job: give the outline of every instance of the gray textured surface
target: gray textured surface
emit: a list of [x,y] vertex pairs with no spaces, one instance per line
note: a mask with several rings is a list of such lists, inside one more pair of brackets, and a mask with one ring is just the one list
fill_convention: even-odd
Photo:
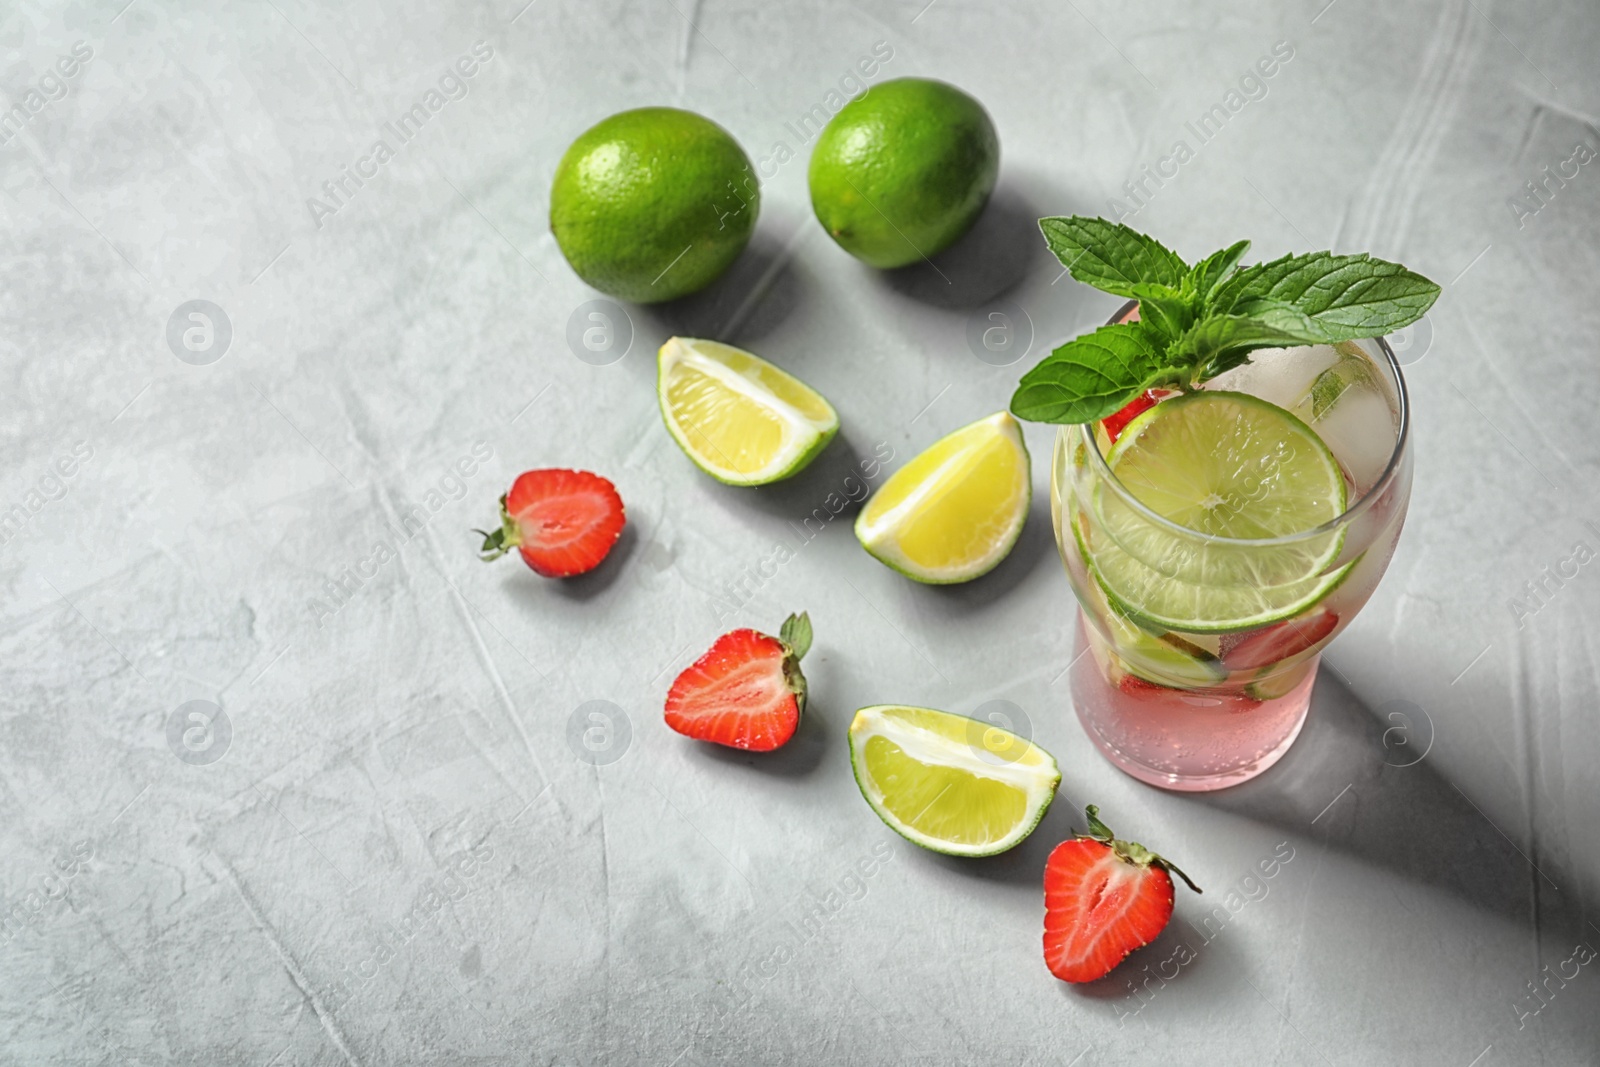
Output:
[[[0,151],[3,506],[25,509],[0,551],[0,885],[11,919],[0,935],[0,1061],[8,1063],[1052,1063],[1579,1064],[1600,1049],[1600,960],[1533,1001],[1529,985],[1600,939],[1596,566],[1588,563],[1532,615],[1509,604],[1580,541],[1600,550],[1594,355],[1600,179],[1592,165],[1519,214],[1508,202],[1581,143],[1600,150],[1600,24],[1589,0],[1181,4],[912,2],[783,6],[687,0],[350,3],[19,2],[0,17],[3,101],[41,105]],[[1103,319],[1114,302],[1062,279],[1031,226],[1036,214],[1094,211],[1181,138],[1195,153],[1132,220],[1193,256],[1248,234],[1260,255],[1325,246],[1391,255],[1447,284],[1428,353],[1410,367],[1418,465],[1410,523],[1384,586],[1327,658],[1307,733],[1280,766],[1253,784],[1211,797],[1164,795],[1115,773],[1081,736],[1065,696],[1072,605],[1045,511],[1049,432],[1031,427],[1037,503],[1017,551],[996,573],[963,589],[915,588],[859,551],[843,516],[807,542],[795,530],[880,447],[901,462],[945,431],[1003,406],[1020,369],[979,362],[964,339],[973,315],[1006,298],[1032,319],[1035,351]],[[593,295],[568,270],[544,228],[548,177],[569,139],[614,109],[676,103],[714,116],[766,164],[764,210],[753,247],[716,288],[674,307],[632,310],[632,350],[609,366],[580,361],[566,343],[570,316]],[[940,75],[984,100],[1003,138],[1002,185],[977,232],[931,267],[878,276],[835,249],[809,216],[797,122],[882,40],[894,53],[876,76]],[[980,864],[921,854],[879,825],[852,784],[842,733],[854,706],[892,699],[969,712],[996,698],[1018,705],[1066,772],[1059,803],[1025,847]],[[670,332],[720,336],[791,366],[835,401],[842,437],[802,478],[758,493],[718,487],[688,464],[657,421],[651,353]],[[1157,944],[1098,988],[1068,989],[1040,961],[1042,858],[1091,799],[1116,827],[1177,858],[1205,887]],[[666,684],[732,620],[769,629],[797,606],[815,618],[814,712],[789,750],[758,760],[684,742],[658,719]],[[612,476],[629,504],[630,531],[603,572],[565,584],[540,582],[513,560],[480,566],[470,534],[517,471],[542,464],[587,466]],[[350,200],[316,223],[306,204],[481,40],[493,56]],[[206,366],[179,361],[165,340],[169,316],[195,298],[225,309],[232,344]],[[215,763],[183,762],[166,738],[169,716],[193,699],[221,704],[233,736]],[[624,708],[632,736],[617,762],[588,764],[568,742],[569,717],[592,699]],[[1283,40],[1295,54],[1204,146],[1185,128]],[[61,83],[45,75],[80,40],[93,57]],[[1245,880],[1275,850],[1294,854],[1269,881]]]

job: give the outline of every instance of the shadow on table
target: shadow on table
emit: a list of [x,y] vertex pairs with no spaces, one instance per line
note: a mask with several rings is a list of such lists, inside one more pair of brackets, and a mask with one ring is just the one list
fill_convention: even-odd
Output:
[[[723,275],[701,291],[664,303],[627,306],[639,335],[634,344],[642,344],[649,355],[648,372],[654,376],[656,347],[669,336],[705,338],[760,351],[760,342],[800,306],[805,297],[801,274],[784,243],[766,229],[758,227],[745,250]],[[805,368],[780,359],[788,368],[804,378]],[[806,219],[800,225],[815,225],[814,220]]]
[[1517,922],[1554,930],[1568,914],[1580,923],[1587,906],[1572,890],[1573,877],[1564,877],[1546,861],[1538,866],[1510,836],[1522,828],[1497,825],[1429,760],[1434,727],[1425,710],[1401,700],[1370,707],[1325,663],[1318,678],[1305,731],[1286,756],[1261,776],[1237,787],[1194,797],[1200,803],[1264,824],[1316,837],[1368,863],[1446,891],[1473,906]]
[[850,526],[869,493],[880,486],[901,458],[885,463],[875,455],[873,445],[858,445],[843,426],[821,454],[800,472],[785,480],[756,488],[717,484],[709,489],[719,501],[735,512],[754,512],[790,521],[790,542],[809,540],[829,525]]
[[[1510,834],[1525,838],[1519,826],[1498,826],[1429,759],[1434,731],[1425,711],[1401,701],[1370,707],[1326,664],[1319,677],[1307,725],[1299,740],[1278,764],[1253,781],[1215,793],[1190,795],[1195,802],[1259,823],[1314,838],[1413,882],[1443,890],[1475,908],[1534,931],[1536,940],[1579,931],[1595,908],[1578,887],[1578,876],[1534,854],[1532,859]],[[1036,888],[1053,845],[1073,835],[1079,799],[1059,794],[1039,826],[1018,848],[981,861],[930,855],[928,860],[963,877]],[[1184,943],[1193,958],[1169,966],[1168,981],[1194,973],[1215,954],[1208,939],[1189,925],[1176,921],[1136,959],[1140,966],[1121,968],[1099,982],[1069,988],[1069,995],[1134,1003],[1129,980],[1137,987],[1147,976],[1141,967],[1174,959]]]
[[689,759],[719,765],[717,773],[728,773],[721,768],[744,768],[747,772],[782,779],[804,779],[816,772],[829,746],[838,743],[837,738],[842,733],[841,720],[848,721],[849,713],[809,699],[794,736],[782,747],[772,752],[749,752],[714,744],[695,744],[689,750]]
[[1044,248],[1038,229],[1039,210],[1017,184],[1003,176],[984,210],[970,230],[948,248],[927,259],[894,270],[873,272],[884,286],[917,301],[945,309],[962,310],[976,309],[1008,293],[1022,281],[1037,250]]
[[[629,560],[639,548],[639,534],[636,526],[631,524],[624,527],[606,558],[592,570],[552,584],[556,594],[567,599],[583,601],[591,600],[607,591],[627,569]],[[528,583],[522,581],[519,586],[528,587]]]

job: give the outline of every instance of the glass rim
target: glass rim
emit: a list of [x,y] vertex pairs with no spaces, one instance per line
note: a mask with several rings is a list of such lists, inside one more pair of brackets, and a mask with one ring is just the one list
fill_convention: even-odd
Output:
[[[1244,539],[1208,534],[1182,525],[1155,512],[1131,493],[1114,474],[1101,451],[1092,423],[1063,426],[1061,433],[1067,434],[1075,431],[1085,439],[1097,473],[1135,513],[1157,527],[1187,538],[1227,547],[1260,548],[1287,546],[1329,535],[1353,524],[1382,497],[1398,476],[1409,436],[1409,401],[1406,383],[1397,357],[1383,337],[1369,338],[1376,343],[1395,382],[1398,402],[1398,423],[1394,448],[1381,474],[1368,491],[1336,517],[1308,530],[1272,538]],[[1108,325],[1118,324],[1140,302],[1129,299],[1108,321]]]

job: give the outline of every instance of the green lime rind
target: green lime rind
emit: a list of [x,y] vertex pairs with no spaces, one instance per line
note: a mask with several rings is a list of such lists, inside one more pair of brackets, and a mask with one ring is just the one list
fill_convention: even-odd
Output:
[[621,112],[603,120],[576,138],[559,163],[551,185],[549,224],[558,246],[576,274],[593,288],[620,299],[645,304],[674,299],[707,287],[737,259],[753,233],[760,207],[759,186],[747,155],[726,130],[696,113],[674,108],[648,107]]
[[[1027,816],[1000,840],[981,846],[963,845],[921,833],[906,825],[875,797],[870,775],[865,768],[866,741],[875,736],[888,736],[875,731],[864,730],[865,717],[886,711],[901,709],[928,713],[971,724],[963,727],[963,731],[992,731],[1000,729],[978,719],[909,705],[872,705],[857,710],[847,735],[853,775],[865,801],[886,826],[919,847],[945,855],[974,858],[1000,854],[1020,844],[1035,830],[1048,811],[1061,780],[1059,765],[1052,755],[1037,745],[1006,731],[1001,731],[1047,761],[1048,769],[1031,788]],[[974,758],[970,769],[991,778],[1001,777],[1001,770]]]
[[695,466],[720,483],[735,487],[756,487],[781,482],[802,472],[822,453],[837,434],[839,427],[837,423],[819,434],[816,440],[790,463],[775,473],[757,478],[743,477],[715,467],[701,457],[690,445],[671,419],[663,400],[661,404],[663,420],[669,433]]
[[865,551],[875,559],[899,575],[924,585],[941,586],[962,584],[979,578],[993,570],[1009,553],[1020,533],[1020,528],[1006,545],[1004,552],[992,562],[969,571],[963,571],[953,576],[938,577],[919,573],[912,569],[908,569],[910,565],[894,559],[868,546],[865,542],[861,542]]
[[1276,665],[1261,668],[1245,687],[1245,693],[1253,699],[1260,701],[1268,701],[1285,697],[1304,681],[1306,664],[1300,664],[1287,670],[1282,670]]
[[[1032,487],[1031,476],[1024,493],[1019,519],[1005,538],[997,542],[993,552],[971,566],[949,575],[936,575],[914,569],[911,564],[902,561],[868,543],[862,532],[859,513],[854,528],[858,541],[869,555],[902,576],[925,585],[954,585],[972,581],[989,573],[1008,557],[1020,537],[1031,509]],[[1024,443],[1023,449],[1025,456],[1028,452]]]
[[[1173,635],[1153,636],[1140,627],[1127,623],[1112,615],[1113,642],[1119,656],[1129,671],[1147,681],[1171,687],[1186,688],[1214,686],[1226,681],[1229,672],[1217,657]],[[1176,643],[1181,642],[1193,651],[1187,651]]]
[[[1088,560],[1088,569],[1115,611],[1146,628],[1201,634],[1219,634],[1246,631],[1292,618],[1314,607],[1341,586],[1361,557],[1357,558],[1334,571],[1321,576],[1303,592],[1296,590],[1295,598],[1252,614],[1220,620],[1200,617],[1180,617],[1152,611],[1147,607],[1135,607],[1113,589],[1092,560]],[[1173,583],[1177,580],[1163,577],[1162,581]]]
[[[1089,571],[1114,610],[1147,629],[1202,634],[1237,632],[1290,618],[1318,603],[1344,581],[1354,563],[1329,571],[1344,548],[1345,529],[1279,545],[1252,545],[1266,531],[1287,528],[1313,529],[1343,513],[1348,496],[1338,461],[1311,428],[1290,412],[1250,395],[1207,390],[1162,402],[1132,420],[1108,455],[1107,464],[1117,475],[1130,474],[1179,515],[1186,508],[1217,527],[1190,535],[1171,532],[1114,495],[1104,481],[1094,487],[1093,550],[1074,526]],[[1249,433],[1258,473],[1242,462],[1230,464],[1225,450],[1206,447],[1221,430]],[[1219,466],[1235,483],[1212,481]],[[1155,432],[1154,447],[1145,442],[1149,431]],[[1195,500],[1202,487],[1209,496]]]
[[[1218,685],[1225,681],[1230,673],[1218,657],[1147,619],[1131,615],[1112,606],[1102,581],[1095,577],[1088,595],[1092,614],[1103,623],[1101,630],[1127,671],[1153,684],[1171,687],[1188,688]],[[1069,521],[1079,556],[1093,574],[1076,513]]]
[[814,213],[831,238],[850,254],[876,268],[902,267],[934,255],[959,239],[980,216],[998,179],[999,141],[992,120],[978,101],[956,87],[930,78],[901,78],[880,83],[845,105],[821,131],[808,166],[808,185]]
[[[814,435],[808,444],[780,466],[750,475],[743,475],[718,466],[702,454],[673,417],[668,392],[668,370],[677,357],[668,353],[675,339],[669,339],[657,352],[657,389],[658,405],[664,424],[670,435],[692,462],[701,470],[723,484],[738,487],[753,487],[780,482],[801,472],[824,450],[837,434],[840,424],[837,412],[824,396],[792,375],[787,376],[803,386],[828,414],[828,422],[820,428],[798,412],[793,412],[794,418],[787,419],[801,436]],[[749,358],[775,366],[749,352],[742,353]],[[772,397],[774,404],[788,407],[781,400]]]
[[[865,528],[866,508],[858,513],[853,528],[857,540],[869,555],[902,576],[924,585],[953,585],[972,581],[989,573],[1008,557],[1019,539],[1031,511],[1033,490],[1031,454],[1019,427],[1012,438],[1021,452],[1026,473],[1020,506],[1016,510],[1013,521],[1005,536],[994,543],[989,552],[967,567],[939,574],[917,568],[910,562],[894,556],[892,539],[885,539],[881,545],[872,544]],[[959,433],[975,424],[970,424],[951,432]]]

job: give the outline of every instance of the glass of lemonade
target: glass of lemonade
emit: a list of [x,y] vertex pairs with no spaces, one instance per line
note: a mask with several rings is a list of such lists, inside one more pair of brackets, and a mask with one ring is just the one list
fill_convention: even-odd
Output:
[[[1400,367],[1388,345],[1380,340],[1258,351],[1245,363],[1186,393],[1150,394],[1103,422],[1061,427],[1052,471],[1052,508],[1058,544],[1079,604],[1076,657],[1070,668],[1072,700],[1088,736],[1114,764],[1141,781],[1174,790],[1208,791],[1247,781],[1280,759],[1304,726],[1321,651],[1365,604],[1389,562],[1404,521],[1411,485],[1407,398]],[[1137,303],[1129,302],[1111,322],[1137,319]]]

